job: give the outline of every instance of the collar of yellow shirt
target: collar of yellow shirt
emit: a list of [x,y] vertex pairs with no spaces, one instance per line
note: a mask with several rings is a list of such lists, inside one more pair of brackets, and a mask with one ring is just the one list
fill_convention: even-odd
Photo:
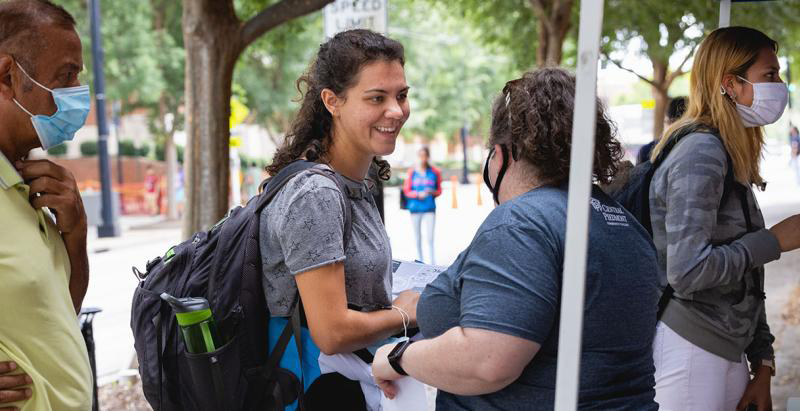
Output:
[[[23,179],[4,154],[0,151],[0,189],[7,190],[14,188],[18,191],[20,196],[27,200],[29,197],[29,191],[30,187],[24,183]],[[40,232],[45,240],[49,239],[48,231],[46,227],[45,214],[44,210],[40,208],[35,210],[36,212]]]

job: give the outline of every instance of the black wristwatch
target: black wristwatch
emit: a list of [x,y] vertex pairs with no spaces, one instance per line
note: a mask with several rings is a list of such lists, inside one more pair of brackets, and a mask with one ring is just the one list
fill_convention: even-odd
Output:
[[399,362],[405,350],[410,346],[413,341],[407,339],[397,344],[390,352],[387,357],[389,363],[394,370],[398,373],[404,376],[408,375],[402,367]]

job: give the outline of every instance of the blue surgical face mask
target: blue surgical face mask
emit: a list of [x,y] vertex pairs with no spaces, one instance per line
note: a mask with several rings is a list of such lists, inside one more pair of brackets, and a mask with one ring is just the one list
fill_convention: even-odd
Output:
[[84,125],[90,109],[90,90],[88,85],[75,87],[51,89],[46,87],[31,77],[17,62],[17,66],[28,78],[38,86],[50,92],[57,107],[57,111],[52,116],[35,115],[26,109],[14,98],[14,103],[30,116],[32,123],[44,150],[56,146],[73,139],[76,132]]

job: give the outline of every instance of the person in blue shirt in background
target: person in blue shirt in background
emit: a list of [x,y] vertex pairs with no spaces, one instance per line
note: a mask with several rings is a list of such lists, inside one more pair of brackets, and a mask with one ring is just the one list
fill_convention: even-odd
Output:
[[[407,209],[410,211],[414,230],[419,261],[435,264],[434,257],[434,235],[436,203],[435,198],[441,195],[441,174],[439,169],[429,164],[430,152],[428,147],[424,146],[418,151],[418,161],[415,167],[410,169],[404,183],[403,192],[407,199]],[[429,260],[423,259],[422,236],[422,226],[424,222],[429,256]]]

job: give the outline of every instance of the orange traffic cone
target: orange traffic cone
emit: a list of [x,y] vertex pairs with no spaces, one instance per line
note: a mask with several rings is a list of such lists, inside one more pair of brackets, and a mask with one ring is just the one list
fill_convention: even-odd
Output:
[[453,176],[451,177],[452,197],[452,207],[453,209],[457,209],[458,205],[457,204],[457,195],[458,181],[457,176]]
[[477,200],[477,204],[478,206],[482,206],[482,198],[481,194],[482,182],[480,178],[476,178],[476,184]]

